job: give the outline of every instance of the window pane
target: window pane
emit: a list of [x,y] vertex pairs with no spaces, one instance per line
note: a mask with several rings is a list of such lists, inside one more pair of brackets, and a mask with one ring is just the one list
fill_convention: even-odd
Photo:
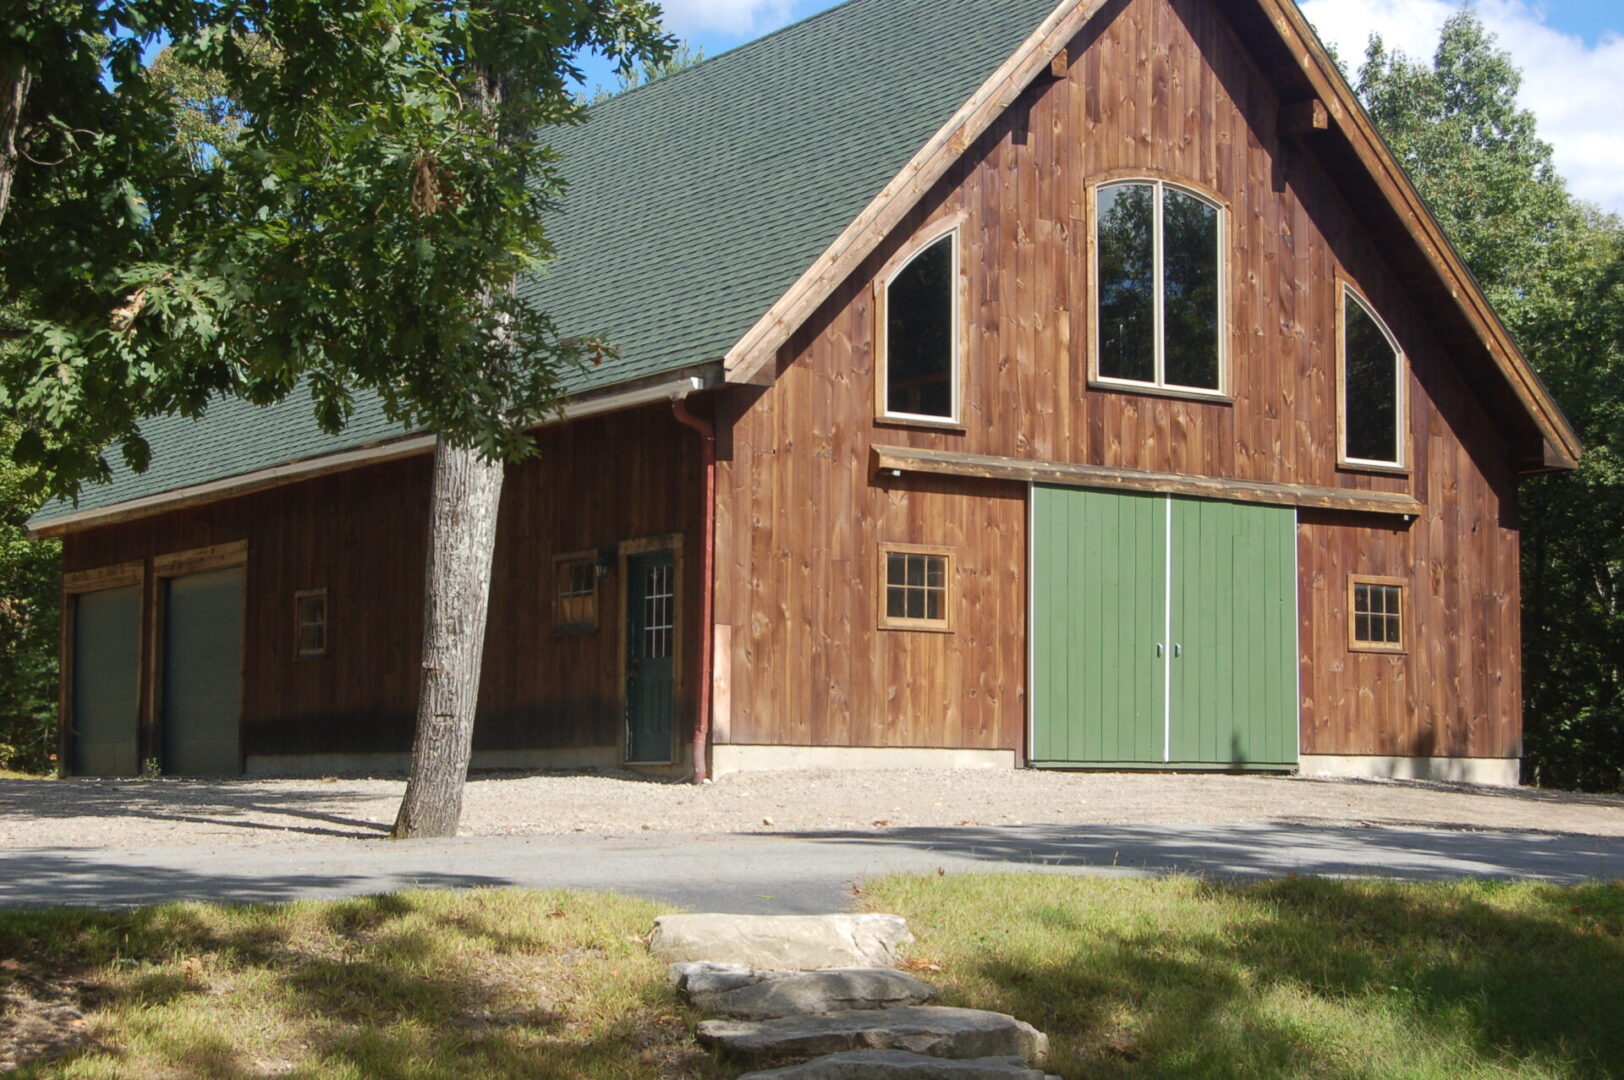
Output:
[[1356,612],[1367,612],[1371,611],[1370,586],[1360,584],[1356,584],[1354,588],[1354,607]]
[[1153,217],[1155,187],[1145,184],[1117,184],[1099,188],[1097,212],[1099,375],[1150,382],[1155,380],[1154,344]]
[[906,614],[908,618],[921,619],[925,617],[925,592],[921,589],[908,589],[906,593],[907,597],[907,607]]
[[925,558],[921,556],[909,556],[907,560],[907,584],[911,586],[923,586],[925,582]]
[[1345,377],[1346,455],[1351,458],[1382,462],[1398,462],[1397,354],[1373,319],[1357,301],[1348,295],[1345,304]]
[[926,618],[933,620],[940,620],[945,617],[942,608],[944,597],[944,593],[938,590],[931,590],[926,593]]
[[931,556],[926,558],[927,572],[927,583],[930,587],[939,589],[945,587],[945,558],[938,556]]
[[1219,388],[1219,286],[1218,211],[1207,203],[1167,187],[1164,194],[1163,227],[1165,377],[1167,384],[1215,390]]
[[905,616],[906,590],[899,587],[887,587],[887,616],[894,618],[900,618]]
[[1355,641],[1366,642],[1374,640],[1370,623],[1370,615],[1360,613],[1355,615]]
[[1386,626],[1386,637],[1385,639],[1387,643],[1396,644],[1400,643],[1400,620],[1395,614],[1384,618]]
[[887,384],[887,409],[891,412],[944,417],[952,416],[952,369],[953,365],[952,236],[947,236],[928,247],[908,264],[889,285],[886,304]]
[[906,556],[901,554],[887,554],[887,580],[889,584],[899,585],[905,582],[906,576],[905,572]]

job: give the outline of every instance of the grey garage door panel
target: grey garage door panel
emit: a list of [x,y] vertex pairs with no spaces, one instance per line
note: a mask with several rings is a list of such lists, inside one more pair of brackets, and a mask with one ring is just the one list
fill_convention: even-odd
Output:
[[79,594],[73,598],[72,724],[71,728],[72,772],[77,775],[104,776],[135,775],[139,770],[138,747],[141,589],[140,585]]
[[244,574],[241,567],[169,579],[165,584],[163,680],[163,714],[164,772],[173,775],[236,775],[242,771],[240,740]]

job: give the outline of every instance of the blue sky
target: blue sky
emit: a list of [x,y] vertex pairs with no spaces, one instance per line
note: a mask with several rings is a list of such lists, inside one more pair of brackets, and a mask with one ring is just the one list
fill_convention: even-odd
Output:
[[[1557,166],[1578,195],[1624,214],[1624,127],[1615,120],[1624,97],[1624,2],[1610,0],[1477,0],[1475,8],[1524,72],[1523,103],[1539,117],[1541,134],[1555,147]],[[1359,57],[1372,31],[1411,55],[1430,55],[1443,20],[1462,4],[1457,0],[1300,0],[1305,14],[1346,59]],[[832,6],[836,0],[663,0],[668,28],[712,56],[803,17]],[[587,86],[614,82],[605,64],[586,65]]]

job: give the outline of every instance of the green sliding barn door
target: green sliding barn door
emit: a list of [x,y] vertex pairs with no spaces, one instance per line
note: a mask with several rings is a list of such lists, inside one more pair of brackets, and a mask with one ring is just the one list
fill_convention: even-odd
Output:
[[1084,765],[1282,768],[1297,762],[1297,724],[1295,512],[1286,508],[1153,496],[1038,487],[1033,490],[1033,765]]
[[139,772],[138,742],[141,586],[137,585],[80,594],[69,598],[72,604],[71,741],[71,772],[83,776],[128,776]]
[[237,775],[243,771],[240,746],[244,572],[241,567],[174,578],[165,581],[162,702],[163,771],[171,775]]

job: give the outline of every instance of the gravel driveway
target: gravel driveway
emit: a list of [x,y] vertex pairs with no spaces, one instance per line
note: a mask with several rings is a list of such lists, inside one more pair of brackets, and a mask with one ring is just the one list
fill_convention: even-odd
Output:
[[[1406,782],[1345,781],[1263,776],[899,770],[878,772],[739,773],[701,787],[619,774],[505,774],[476,778],[468,784],[461,832],[467,836],[503,836],[763,833],[978,825],[1290,825],[1510,831],[1624,837],[1624,798]],[[399,778],[262,781],[126,780],[0,781],[0,849],[167,846],[278,843],[338,844],[387,832],[405,785]]]

